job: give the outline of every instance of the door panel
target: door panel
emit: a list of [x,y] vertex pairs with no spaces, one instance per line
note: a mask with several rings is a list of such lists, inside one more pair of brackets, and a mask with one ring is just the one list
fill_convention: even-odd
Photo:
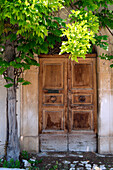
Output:
[[93,94],[81,93],[77,94],[72,94],[72,104],[83,104],[81,105],[93,104]]
[[63,76],[64,73],[63,68],[64,70],[64,64],[62,63],[47,63],[47,62],[43,64],[43,88],[48,89],[63,89],[64,84],[62,83],[64,83]]
[[72,126],[72,130],[82,130],[80,129],[85,130],[91,130],[92,128],[92,111],[90,110],[85,111],[83,110],[77,111],[73,110],[72,113],[72,121],[73,119]]
[[87,58],[84,60],[79,58],[79,62],[72,61],[65,57],[52,58],[52,56],[47,56],[40,58],[39,87],[39,121],[40,143],[40,151],[68,151],[66,150],[75,151],[96,151],[97,117],[96,92],[96,58]]
[[92,88],[92,79],[93,77],[92,72],[93,74],[92,69],[92,65],[91,63],[87,64],[89,63],[85,63],[80,60],[79,63],[72,62],[72,89],[83,88]]
[[43,110],[43,130],[64,130],[64,120],[63,122],[64,118],[64,114],[63,110],[61,111],[62,110],[58,111],[47,111]]
[[54,94],[56,95],[50,94],[44,94],[43,97],[43,104],[46,105],[57,105],[61,106],[64,105],[64,94]]

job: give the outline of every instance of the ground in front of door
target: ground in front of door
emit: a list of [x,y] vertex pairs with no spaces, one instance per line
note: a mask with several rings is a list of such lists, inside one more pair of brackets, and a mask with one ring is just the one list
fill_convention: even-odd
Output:
[[36,155],[37,154],[32,154],[32,158],[34,159],[41,160],[42,158],[42,162],[38,164],[38,169],[41,170],[113,170],[113,155],[105,155],[99,154],[92,152],[72,152],[68,153],[62,152],[47,153],[43,152]]

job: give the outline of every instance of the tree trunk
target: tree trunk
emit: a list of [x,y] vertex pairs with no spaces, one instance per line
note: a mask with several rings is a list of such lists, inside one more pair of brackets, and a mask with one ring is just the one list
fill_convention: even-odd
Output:
[[[19,144],[18,131],[17,124],[16,107],[16,90],[14,86],[13,86],[7,89],[7,117],[8,120],[7,121],[7,143],[8,141],[7,150],[7,161],[9,161],[12,157],[15,161],[19,159],[20,149]],[[8,70],[8,77],[9,77],[13,78],[14,76],[14,69],[13,67],[9,67]]]
[[[15,161],[19,159],[20,150],[19,143],[18,132],[17,123],[16,106],[16,90],[14,86],[13,86],[7,89],[7,117],[8,118],[7,123],[8,127],[7,125],[7,143],[8,141],[7,150],[7,161],[9,161],[12,157],[14,160]],[[14,69],[13,67],[9,67],[8,70],[8,77],[13,78],[14,76]],[[9,81],[8,83],[10,83]]]
[[[12,157],[15,160],[13,161],[19,160],[20,149],[19,144],[18,131],[17,124],[16,107],[16,89],[14,85],[13,86],[7,89],[7,153],[6,157],[8,162]],[[16,56],[14,44],[13,42],[10,42],[10,40],[7,40],[5,46],[4,60],[7,60],[5,61],[10,62],[14,60]],[[7,70],[7,76],[13,79],[14,81],[14,68],[10,66]],[[7,83],[12,83],[9,79]]]

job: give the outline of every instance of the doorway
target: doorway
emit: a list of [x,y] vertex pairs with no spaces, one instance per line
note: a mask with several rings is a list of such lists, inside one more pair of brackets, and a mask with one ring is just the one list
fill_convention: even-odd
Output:
[[78,59],[78,63],[69,59],[68,60],[68,55],[40,55],[39,86],[39,125],[40,147],[40,151],[96,151],[97,147],[97,141],[96,137],[97,131],[97,99],[96,90],[97,92],[96,85],[96,54],[88,54],[85,60],[80,58]]

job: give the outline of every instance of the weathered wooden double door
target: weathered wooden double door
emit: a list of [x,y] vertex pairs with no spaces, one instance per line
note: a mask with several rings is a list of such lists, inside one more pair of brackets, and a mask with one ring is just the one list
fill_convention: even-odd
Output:
[[97,117],[96,92],[96,55],[88,55],[85,60],[79,59],[78,63],[74,61],[69,60],[66,55],[41,55],[40,58],[39,84],[39,123],[40,145],[40,151],[96,151],[96,145],[97,121],[96,117]]

